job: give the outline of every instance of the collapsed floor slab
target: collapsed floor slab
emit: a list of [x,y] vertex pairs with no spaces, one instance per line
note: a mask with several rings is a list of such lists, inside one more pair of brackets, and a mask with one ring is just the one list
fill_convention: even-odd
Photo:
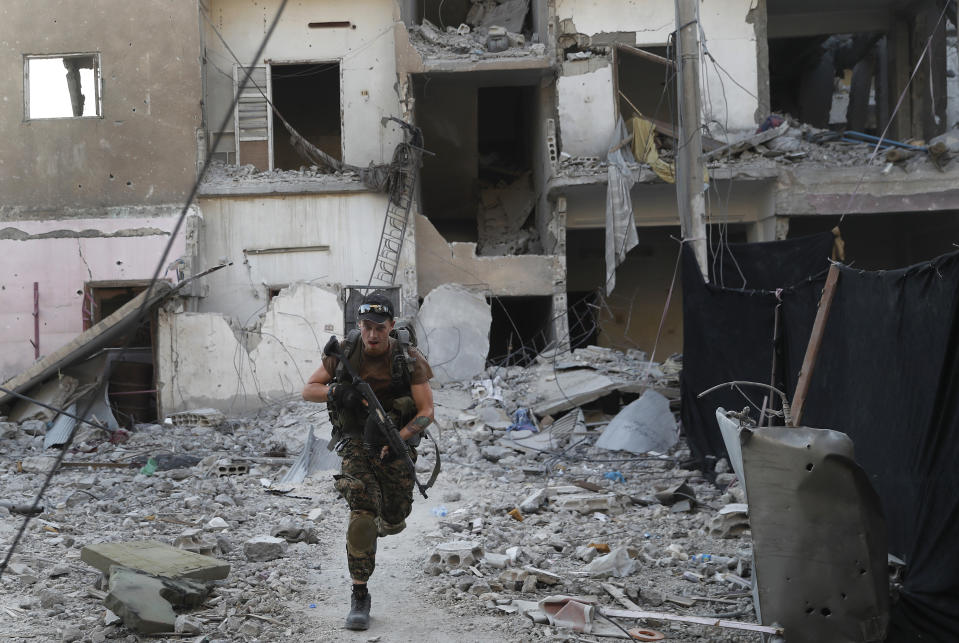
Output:
[[106,574],[110,573],[111,566],[119,566],[169,578],[188,578],[202,580],[221,580],[226,578],[230,571],[230,564],[214,558],[175,548],[156,541],[141,541],[101,543],[86,546],[81,551],[81,560]]

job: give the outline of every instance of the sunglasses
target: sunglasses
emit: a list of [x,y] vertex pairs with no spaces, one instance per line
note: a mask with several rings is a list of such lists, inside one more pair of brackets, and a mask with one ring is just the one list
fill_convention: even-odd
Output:
[[389,306],[378,304],[361,304],[358,309],[358,314],[366,314],[370,313],[386,315],[392,317],[392,312]]

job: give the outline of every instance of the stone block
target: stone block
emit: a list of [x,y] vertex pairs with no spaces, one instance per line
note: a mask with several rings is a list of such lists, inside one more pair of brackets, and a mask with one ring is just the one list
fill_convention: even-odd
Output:
[[483,559],[484,555],[483,549],[479,542],[461,540],[444,543],[437,546],[429,558],[428,564],[438,566],[444,570],[457,569],[465,569]]
[[624,509],[624,503],[618,500],[614,494],[581,493],[577,494],[558,494],[552,497],[550,502],[551,508],[560,511],[573,511],[585,514],[591,514],[596,512],[609,513],[618,513]]
[[526,579],[531,575],[527,571],[519,569],[507,569],[499,575],[498,579],[505,589],[515,591],[520,591],[522,588]]
[[228,576],[230,569],[229,564],[215,558],[180,549],[155,541],[129,541],[125,542],[101,543],[85,546],[81,551],[81,560],[96,568],[105,574],[109,574],[111,566],[115,565],[169,578],[188,578],[200,580],[222,580]]
[[104,599],[104,605],[121,619],[126,627],[143,634],[175,631],[177,617],[172,607],[198,607],[209,594],[209,588],[203,584],[194,581],[165,578],[114,565],[110,570],[109,592]]
[[548,498],[548,491],[545,487],[537,490],[520,503],[519,508],[525,514],[530,514],[538,511],[547,500]]
[[259,562],[263,562],[277,559],[283,556],[289,546],[285,539],[271,536],[257,536],[244,543],[244,553],[248,561]]
[[484,562],[491,567],[501,569],[505,569],[509,563],[509,557],[504,554],[491,553],[487,552],[484,557]]

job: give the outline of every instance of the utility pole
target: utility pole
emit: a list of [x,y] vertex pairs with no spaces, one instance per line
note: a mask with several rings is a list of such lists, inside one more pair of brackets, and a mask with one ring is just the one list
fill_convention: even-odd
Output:
[[705,218],[705,200],[704,163],[702,147],[701,116],[699,25],[698,0],[675,0],[677,29],[676,36],[679,112],[678,145],[676,160],[676,182],[678,207],[683,239],[691,245],[704,278],[708,282],[706,233]]

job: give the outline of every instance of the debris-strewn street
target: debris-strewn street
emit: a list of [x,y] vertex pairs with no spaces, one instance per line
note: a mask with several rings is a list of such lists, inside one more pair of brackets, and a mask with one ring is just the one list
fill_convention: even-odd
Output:
[[[551,363],[529,368],[489,369],[490,379],[438,386],[436,436],[442,448],[444,469],[428,500],[418,496],[405,533],[380,540],[379,566],[372,580],[373,622],[365,637],[342,629],[350,588],[343,545],[347,508],[334,490],[330,471],[320,471],[296,486],[279,484],[305,442],[308,426],[329,427],[323,406],[296,401],[269,405],[246,417],[228,418],[212,413],[182,414],[175,419],[199,425],[140,425],[132,432],[105,433],[82,427],[2,581],[0,634],[6,640],[140,640],[104,603],[110,589],[83,549],[97,543],[154,541],[228,562],[229,573],[197,607],[180,609],[170,630],[202,640],[535,640],[595,640],[592,635],[545,623],[530,607],[547,596],[564,595],[622,610],[628,605],[645,610],[755,622],[750,594],[750,541],[740,486],[720,462],[715,484],[678,464],[689,456],[681,441],[667,453],[638,456],[594,446],[610,419],[617,394],[591,401],[532,433],[506,414],[502,391],[519,397],[556,371]],[[5,424],[2,481],[7,508],[0,509],[4,541],[10,541],[56,452],[43,449],[43,424]],[[677,622],[648,620],[641,624],[665,633],[670,640],[756,640],[757,634]],[[620,353],[594,350],[576,351],[615,374],[616,364],[638,365]],[[432,451],[424,442],[418,467],[423,478],[432,466]],[[649,365],[663,391],[674,380],[657,365]],[[121,592],[117,610],[144,611]],[[595,616],[593,630],[614,634],[609,623]],[[667,411],[667,421],[675,441],[675,422]],[[532,392],[526,403],[543,402]]]

